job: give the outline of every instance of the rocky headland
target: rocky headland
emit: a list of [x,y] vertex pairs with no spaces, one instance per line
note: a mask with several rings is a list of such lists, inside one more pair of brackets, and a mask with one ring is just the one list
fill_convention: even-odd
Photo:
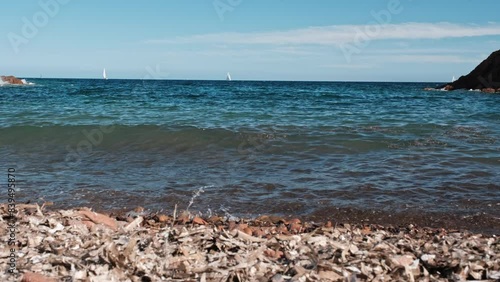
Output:
[[20,85],[27,84],[24,81],[14,76],[0,76],[1,81],[6,84]]
[[435,88],[426,88],[426,90],[434,90],[439,89],[451,91],[452,90],[463,89],[481,91],[487,93],[500,93],[500,49],[491,54],[488,58],[483,61],[473,70],[469,74],[462,76],[454,82],[445,84]]

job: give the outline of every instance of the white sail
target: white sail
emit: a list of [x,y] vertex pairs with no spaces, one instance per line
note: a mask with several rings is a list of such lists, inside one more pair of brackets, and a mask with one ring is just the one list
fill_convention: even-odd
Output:
[[103,77],[106,81],[108,78],[107,77],[106,70],[107,69],[103,69]]
[[452,78],[452,82],[455,82],[456,80],[454,75]]
[[227,81],[231,81],[232,80],[231,77],[230,73],[228,71],[226,78]]

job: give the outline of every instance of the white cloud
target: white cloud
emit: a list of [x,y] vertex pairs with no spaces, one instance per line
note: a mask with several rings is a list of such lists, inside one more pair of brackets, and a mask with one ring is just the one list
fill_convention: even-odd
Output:
[[350,63],[348,64],[333,64],[323,65],[319,66],[322,68],[341,69],[371,69],[375,68],[375,65],[371,64],[358,64]]
[[423,54],[427,54],[427,55],[431,54],[436,55],[443,54],[447,55],[454,54],[478,54],[478,48],[456,48],[450,49],[449,47],[433,48],[414,48],[406,47],[404,48],[402,47],[397,49],[393,48],[380,49],[382,48],[368,50],[364,53],[369,54],[389,54],[393,55],[406,54],[416,54],[414,55]]
[[260,32],[250,33],[240,33],[236,32],[228,33],[217,33],[197,35],[178,37],[170,39],[154,39],[144,42],[150,44],[186,44],[201,43],[224,44],[256,44],[279,45],[335,45],[355,42],[361,38],[372,40],[397,39],[432,39],[455,38],[485,36],[500,35],[500,24],[496,23],[491,23],[484,25],[462,24],[457,24],[444,22],[438,23],[419,23],[411,22],[409,23],[379,25],[375,24],[367,25],[339,25],[316,27],[312,27],[283,31]]
[[400,55],[396,56],[386,57],[387,61],[402,63],[477,63],[481,62],[481,59],[465,58],[461,56],[449,55]]

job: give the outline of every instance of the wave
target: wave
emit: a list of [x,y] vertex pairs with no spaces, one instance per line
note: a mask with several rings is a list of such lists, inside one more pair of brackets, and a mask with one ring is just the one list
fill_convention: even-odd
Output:
[[321,127],[271,126],[231,128],[219,127],[204,128],[204,127],[172,125],[49,125],[43,126],[21,125],[0,127],[0,145],[11,146],[22,146],[28,149],[40,146],[65,146],[91,145],[106,150],[120,150],[160,151],[169,150],[177,151],[236,150],[241,153],[253,153],[257,152],[283,154],[295,152],[307,152],[313,154],[362,153],[392,150],[416,150],[420,148],[431,148],[440,152],[445,151],[449,152],[473,144],[488,152],[496,147],[497,139],[492,133],[483,129],[471,127],[439,128],[427,132],[421,130],[419,126],[407,126],[399,128],[371,126],[343,127]]
[[220,128],[201,128],[192,126],[130,125],[112,125],[108,126],[90,125],[67,125],[31,126],[18,125],[0,128],[0,145],[8,147],[16,147],[30,151],[56,152],[62,148],[90,148],[109,152],[128,151],[155,153],[185,153],[200,154],[213,152],[235,154],[242,156],[252,156],[257,154],[276,155],[290,155],[303,154],[315,156],[330,154],[363,152],[387,150],[389,142],[384,139],[374,139],[358,134],[352,134],[320,132],[316,129],[307,131],[291,127],[279,128],[268,127],[262,128],[240,128],[236,129]]
[[91,145],[106,150],[116,150],[123,149],[147,151],[161,151],[165,150],[184,151],[191,150],[198,151],[224,149],[231,149],[243,151],[254,150],[281,138],[274,132],[257,132],[251,129],[233,130],[222,128],[202,128],[187,126],[174,127],[170,126],[146,125],[129,126],[121,125],[100,126],[82,125],[67,126],[59,125],[51,125],[49,126],[13,126],[0,128],[0,145],[9,146],[20,146],[33,149],[38,146],[51,147],[74,147]]
[[27,81],[26,79],[21,79],[21,81],[22,81],[24,85],[35,85],[35,83]]

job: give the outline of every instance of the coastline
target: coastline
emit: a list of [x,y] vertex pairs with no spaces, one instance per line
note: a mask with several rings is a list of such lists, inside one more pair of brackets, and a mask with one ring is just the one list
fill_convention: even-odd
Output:
[[[327,281],[389,281],[448,281],[447,279],[470,279],[492,281],[500,278],[500,241],[498,236],[439,228],[428,228],[411,225],[399,227],[388,224],[344,223],[340,219],[335,222],[317,223],[273,216],[263,216],[249,220],[241,219],[235,221],[217,216],[202,218],[186,212],[175,211],[171,214],[147,213],[141,207],[127,214],[112,214],[96,213],[87,209],[49,210],[44,206],[19,204],[17,217],[17,268],[24,276],[24,281],[55,281],[70,277],[75,281],[155,281],[163,279],[174,281],[286,281],[290,279],[303,279]],[[7,205],[0,205],[2,232],[7,230]],[[9,253],[3,248],[1,257],[5,259]],[[4,271],[0,276],[2,280],[9,279]]]
[[[292,202],[288,204],[276,204],[267,212],[257,212],[251,207],[239,207],[237,212],[231,210],[230,216],[237,218],[252,219],[257,218],[262,215],[271,215],[288,220],[294,218],[298,218],[304,221],[320,224],[330,221],[339,223],[362,224],[374,224],[386,226],[407,226],[411,224],[427,228],[440,228],[451,230],[464,231],[492,235],[500,235],[500,214],[466,212],[468,207],[463,205],[464,212],[458,212],[444,211],[440,212],[430,211],[426,211],[417,208],[413,208],[394,210],[391,209],[385,210],[374,208],[361,209],[358,207],[338,207],[319,204],[305,212],[301,209],[298,213],[297,208]],[[99,212],[123,217],[134,207],[109,209],[107,208],[99,208],[100,204],[91,206],[84,206]],[[193,213],[203,217],[209,217],[212,213],[206,212],[208,208],[198,204]],[[69,204],[55,204],[47,208],[51,210],[72,209],[76,206]],[[168,213],[173,213],[174,208],[167,210],[162,209],[148,208],[146,212],[155,214]],[[177,208],[182,210],[187,208],[187,205],[179,205]],[[139,206],[149,207],[148,203],[138,203]],[[173,207],[176,204],[168,202],[167,206]],[[215,214],[224,216],[224,212],[221,211]],[[500,207],[500,202],[496,205]]]

